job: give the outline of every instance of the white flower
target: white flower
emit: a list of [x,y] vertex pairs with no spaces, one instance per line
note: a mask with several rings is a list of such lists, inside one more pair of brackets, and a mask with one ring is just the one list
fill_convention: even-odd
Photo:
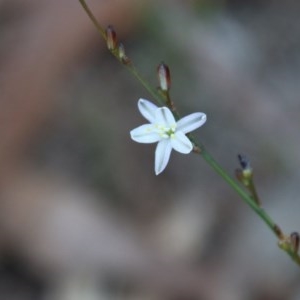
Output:
[[206,121],[206,114],[200,112],[191,114],[183,118],[176,122],[175,118],[169,108],[165,107],[159,107],[145,99],[139,99],[138,106],[140,113],[151,123],[142,125],[134,129],[130,132],[131,138],[135,141],[141,143],[153,143],[158,142],[155,153],[155,172],[157,176],[159,174],[164,170],[168,163],[172,149],[184,154],[187,154],[191,152],[193,148],[193,144],[186,135],[188,133],[202,126]]

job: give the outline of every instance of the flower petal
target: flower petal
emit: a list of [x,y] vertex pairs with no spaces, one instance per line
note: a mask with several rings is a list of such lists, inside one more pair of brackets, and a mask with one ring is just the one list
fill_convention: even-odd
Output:
[[173,149],[181,153],[186,154],[190,153],[192,151],[193,147],[192,143],[191,142],[185,135],[182,131],[181,131],[174,133],[174,137],[170,138],[171,144]]
[[149,101],[145,99],[140,98],[138,102],[138,108],[140,112],[150,123],[154,123],[155,121],[155,111],[156,111],[158,107],[156,105]]
[[184,117],[177,122],[177,129],[178,131],[182,131],[184,133],[188,133],[200,127],[205,123],[207,118],[205,113],[197,112]]
[[132,140],[133,140],[140,143],[153,143],[158,142],[161,138],[154,128],[152,124],[144,124],[146,125],[142,125],[130,131],[130,133]]
[[155,155],[155,174],[157,175],[161,173],[164,170],[168,163],[170,156],[172,148],[171,144],[169,139],[164,139],[160,141],[159,141],[156,148]]
[[156,121],[155,119],[156,124],[158,124],[167,127],[176,127],[176,121],[172,113],[169,108],[165,107],[161,107],[156,110],[155,113]]

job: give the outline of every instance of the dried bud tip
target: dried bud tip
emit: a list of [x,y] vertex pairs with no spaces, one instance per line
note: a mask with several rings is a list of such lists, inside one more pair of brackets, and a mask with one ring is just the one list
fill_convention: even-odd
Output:
[[115,50],[117,47],[117,37],[116,33],[114,29],[110,24],[106,29],[107,46],[109,50]]
[[250,162],[248,158],[244,155],[242,154],[238,154],[238,158],[241,168],[244,170],[249,169],[247,170],[251,169]]
[[128,64],[130,63],[130,59],[128,57],[125,52],[125,48],[123,44],[121,43],[119,44],[118,53],[119,59],[123,62],[121,63]]
[[166,91],[167,91],[170,89],[171,83],[171,79],[169,67],[166,64],[162,63],[158,66],[157,70],[158,78],[161,90]]
[[292,233],[291,233],[290,237],[291,245],[293,249],[294,252],[297,253],[298,253],[300,241],[300,237],[298,232],[294,232]]

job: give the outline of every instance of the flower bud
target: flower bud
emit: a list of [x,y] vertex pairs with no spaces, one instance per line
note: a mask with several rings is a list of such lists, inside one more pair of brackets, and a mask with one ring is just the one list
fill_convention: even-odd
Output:
[[253,172],[250,163],[249,159],[244,155],[240,154],[238,154],[238,158],[240,165],[242,169],[242,177],[245,179],[251,179],[253,174]]
[[127,64],[131,63],[130,62],[130,59],[128,57],[125,52],[125,48],[123,44],[121,42],[119,45],[118,51],[119,49],[118,53],[119,59],[120,59],[122,63]]
[[116,33],[114,29],[110,24],[106,29],[106,35],[107,41],[106,39],[108,49],[111,50],[115,50],[117,46],[117,38]]
[[295,253],[298,253],[300,241],[300,237],[298,232],[292,232],[290,236],[290,240],[292,248]]
[[166,64],[162,63],[158,66],[157,71],[158,77],[161,90],[163,91],[167,91],[170,89],[171,83],[171,79],[169,67]]

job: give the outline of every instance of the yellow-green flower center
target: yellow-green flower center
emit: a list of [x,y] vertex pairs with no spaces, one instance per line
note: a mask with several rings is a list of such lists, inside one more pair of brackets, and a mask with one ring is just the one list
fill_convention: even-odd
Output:
[[170,127],[166,127],[162,125],[159,125],[159,124],[155,126],[158,131],[159,135],[163,138],[173,138],[176,130],[176,124]]

